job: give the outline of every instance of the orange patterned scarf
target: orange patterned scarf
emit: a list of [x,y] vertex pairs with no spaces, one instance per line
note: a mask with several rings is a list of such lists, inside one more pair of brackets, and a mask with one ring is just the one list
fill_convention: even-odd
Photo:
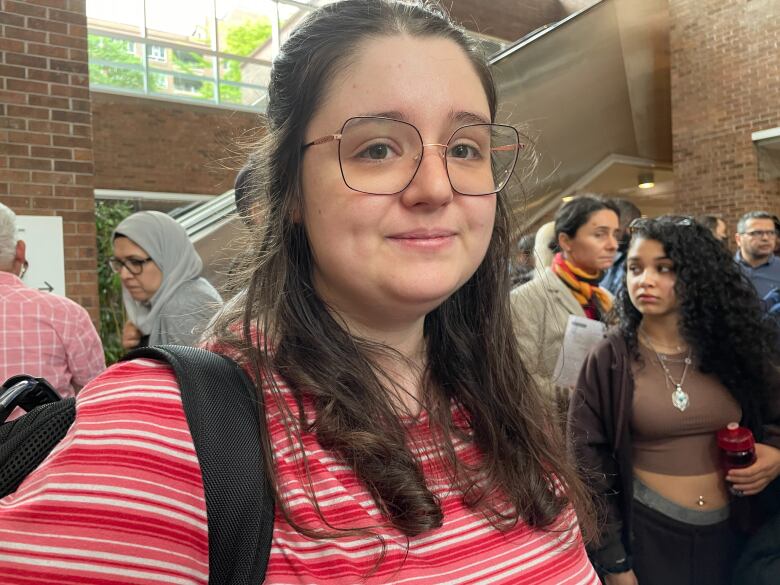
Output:
[[[612,308],[612,300],[608,293],[598,285],[601,275],[600,273],[590,274],[584,271],[565,260],[562,253],[557,253],[553,260],[552,268],[555,273],[569,288],[577,301],[585,310],[590,318],[600,318]],[[588,308],[595,306],[595,315],[588,314]]]

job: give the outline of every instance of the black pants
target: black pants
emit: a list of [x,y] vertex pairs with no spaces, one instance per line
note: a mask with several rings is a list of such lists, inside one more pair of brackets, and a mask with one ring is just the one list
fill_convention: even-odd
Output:
[[634,538],[633,549],[634,571],[640,585],[729,585],[738,552],[738,540],[728,520],[712,525],[702,526],[687,524],[671,518],[652,509],[635,500],[633,504],[633,522]]

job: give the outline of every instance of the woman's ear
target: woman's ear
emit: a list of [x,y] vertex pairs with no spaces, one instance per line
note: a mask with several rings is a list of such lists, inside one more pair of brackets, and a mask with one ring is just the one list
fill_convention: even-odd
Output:
[[558,244],[560,249],[568,254],[571,250],[571,238],[565,233],[560,233],[558,236]]

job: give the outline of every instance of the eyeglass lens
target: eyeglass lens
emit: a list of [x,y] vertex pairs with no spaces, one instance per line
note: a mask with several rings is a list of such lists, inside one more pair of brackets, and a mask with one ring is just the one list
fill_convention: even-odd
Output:
[[755,230],[746,233],[749,237],[756,238],[760,238],[765,236],[768,237],[773,237],[777,234],[774,230]]
[[[352,189],[370,194],[395,194],[406,188],[412,180],[422,160],[423,143],[417,128],[402,121],[367,117],[350,119],[343,128],[339,148],[339,155],[344,182]],[[514,168],[520,147],[518,133],[513,127],[491,124],[476,124],[462,127],[455,132],[446,146],[446,166],[452,188],[462,195],[485,195],[500,191],[506,184]]]
[[136,275],[140,274],[143,270],[146,260],[130,259],[123,261],[115,257],[111,257],[108,261],[109,265],[113,272],[118,273],[121,271],[122,267],[125,267],[131,274]]

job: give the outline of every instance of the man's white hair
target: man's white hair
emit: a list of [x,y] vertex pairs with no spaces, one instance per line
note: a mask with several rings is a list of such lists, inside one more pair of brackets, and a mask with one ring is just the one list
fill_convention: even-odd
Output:
[[16,220],[16,216],[14,212],[4,204],[0,203],[0,269],[5,269],[10,268],[14,260],[17,241]]

